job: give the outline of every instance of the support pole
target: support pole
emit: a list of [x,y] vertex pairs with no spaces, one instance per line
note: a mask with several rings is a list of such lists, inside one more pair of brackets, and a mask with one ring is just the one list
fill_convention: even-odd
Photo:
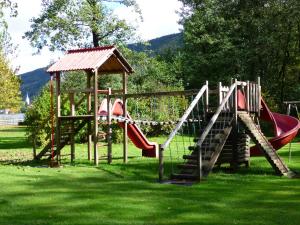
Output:
[[[123,141],[123,162],[126,163],[128,162],[128,126],[127,121],[124,121]],[[123,72],[123,77],[122,81],[123,85],[123,115],[125,119],[127,116],[127,100],[125,96],[127,93],[127,73],[125,72]]]
[[[75,157],[75,141],[74,134],[75,136],[74,132],[75,132],[74,120],[71,121],[70,134],[70,138],[71,154],[71,163],[74,163]],[[70,104],[70,108],[71,116],[75,116],[75,104],[74,93],[70,93],[69,96]]]
[[61,92],[60,87],[61,85],[60,72],[56,72],[55,79],[56,77],[56,114],[55,112],[56,118],[56,139],[57,161],[60,161],[61,152],[60,145],[61,140],[61,136],[60,132],[61,128],[60,129],[61,123],[60,119],[61,113]]
[[260,117],[261,101],[261,81],[259,76],[257,79],[257,105],[258,117]]
[[247,81],[247,87],[246,91],[247,89],[246,96],[246,102],[247,112],[250,113],[250,101],[249,103],[250,99],[249,101],[250,97],[249,98],[250,94],[250,83],[251,82]]
[[219,94],[218,92],[219,98],[218,106],[219,105],[220,105],[222,101],[223,97],[222,90],[222,84],[220,81],[218,84],[218,90]]
[[163,181],[164,171],[164,150],[161,146],[160,144],[159,146],[159,182],[162,182]]
[[111,114],[112,114],[110,105],[111,107],[110,101],[111,101],[110,97],[111,93],[111,88],[108,89],[107,100],[107,113],[108,111],[107,120],[108,127],[107,136],[107,141],[108,145],[107,148],[108,154],[107,152],[108,158],[108,164],[111,164],[112,162],[112,135],[111,118]]
[[238,103],[238,97],[237,93],[238,93],[237,79],[235,79],[234,82],[235,82],[235,86],[233,102],[233,111],[234,109],[233,116],[233,143],[232,148],[233,146],[232,152],[232,156],[233,156],[232,160],[232,164],[233,170],[236,170],[238,165],[238,161],[237,163],[238,157],[238,123],[237,119]]
[[[88,132],[87,136],[88,142],[88,159],[90,162],[92,158],[91,155],[92,137],[92,126],[90,118],[88,121]],[[91,94],[89,91],[87,94],[87,110],[88,114],[91,114],[92,106],[91,98]],[[87,89],[91,89],[91,74],[89,71],[87,74]]]
[[205,82],[207,88],[205,98],[205,107],[206,113],[208,113],[209,105],[209,92],[208,81],[206,81],[206,84]]
[[96,69],[94,73],[94,114],[94,130],[93,134],[94,138],[94,163],[97,167],[99,163],[98,146],[98,114],[97,116],[98,110],[98,69]]

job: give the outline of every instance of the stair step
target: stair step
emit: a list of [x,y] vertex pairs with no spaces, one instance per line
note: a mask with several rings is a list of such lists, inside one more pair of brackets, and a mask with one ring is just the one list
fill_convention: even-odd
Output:
[[193,174],[172,174],[171,177],[171,179],[180,180],[197,180],[198,178],[199,177]]
[[198,156],[196,155],[183,155],[183,159],[188,160],[198,160]]
[[199,146],[190,146],[189,145],[188,150],[192,151],[196,151],[194,150],[198,151],[199,150]]
[[182,169],[196,169],[199,167],[195,164],[180,164],[176,166],[179,168]]

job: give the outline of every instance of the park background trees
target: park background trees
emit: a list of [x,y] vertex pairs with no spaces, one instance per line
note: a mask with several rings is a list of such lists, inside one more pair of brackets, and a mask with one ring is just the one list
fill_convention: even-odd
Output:
[[5,19],[4,11],[8,10],[11,17],[15,17],[17,14],[17,6],[15,2],[8,0],[4,0],[0,2],[0,109],[8,109],[14,112],[16,112],[20,109],[21,105],[20,88],[20,81],[16,75],[14,70],[11,66],[9,60],[9,56],[14,53],[15,48],[11,40],[10,36],[7,30],[7,23]]
[[242,80],[253,80],[260,75],[264,93],[271,100],[275,102],[277,106],[281,106],[283,101],[288,99],[299,100],[300,92],[300,67],[300,2],[296,0],[265,0],[253,1],[227,0],[223,1],[209,0],[180,0],[185,5],[181,11],[181,23],[184,28],[184,45],[182,61],[184,74],[183,75],[186,87],[191,88],[199,87],[207,77],[211,81],[215,83],[219,81],[229,81],[230,77],[235,77]]
[[[264,95],[273,108],[281,109],[283,100],[300,100],[300,2],[296,0],[266,0],[252,1],[230,0],[221,1],[213,0],[179,0],[184,4],[180,12],[184,42],[181,48],[172,46],[156,56],[152,52],[142,53],[137,53],[126,48],[127,44],[134,40],[134,28],[113,14],[108,4],[119,4],[132,8],[135,13],[140,13],[138,6],[134,0],[129,1],[123,0],[81,0],[76,2],[69,0],[44,0],[42,13],[32,20],[32,27],[25,35],[37,52],[46,47],[53,51],[64,51],[71,48],[84,47],[94,47],[114,44],[119,47],[136,71],[129,79],[129,90],[135,92],[197,88],[201,87],[206,80],[215,85],[220,81],[229,83],[231,78],[236,78],[240,80],[255,80],[259,75],[261,78]],[[70,74],[65,76],[65,82],[80,86],[85,82],[78,80],[80,76]],[[117,84],[117,76],[100,82],[103,88]]]

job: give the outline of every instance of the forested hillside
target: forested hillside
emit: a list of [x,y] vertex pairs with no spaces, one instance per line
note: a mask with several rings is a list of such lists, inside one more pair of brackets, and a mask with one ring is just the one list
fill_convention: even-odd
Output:
[[21,80],[21,91],[23,99],[25,99],[26,95],[28,94],[30,98],[31,99],[38,95],[42,87],[48,82],[50,77],[48,73],[47,74],[45,68],[41,68],[28,72],[24,73],[20,75],[19,76]]

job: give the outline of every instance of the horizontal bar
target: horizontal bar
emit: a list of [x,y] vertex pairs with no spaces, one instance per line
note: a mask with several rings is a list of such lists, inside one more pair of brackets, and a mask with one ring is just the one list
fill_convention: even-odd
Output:
[[195,95],[200,91],[198,90],[193,89],[191,90],[179,91],[175,91],[157,92],[148,92],[142,93],[124,94],[113,94],[109,96],[112,98],[120,97],[131,98],[136,98],[151,97],[156,96],[154,97],[171,96],[182,96],[191,95]]

